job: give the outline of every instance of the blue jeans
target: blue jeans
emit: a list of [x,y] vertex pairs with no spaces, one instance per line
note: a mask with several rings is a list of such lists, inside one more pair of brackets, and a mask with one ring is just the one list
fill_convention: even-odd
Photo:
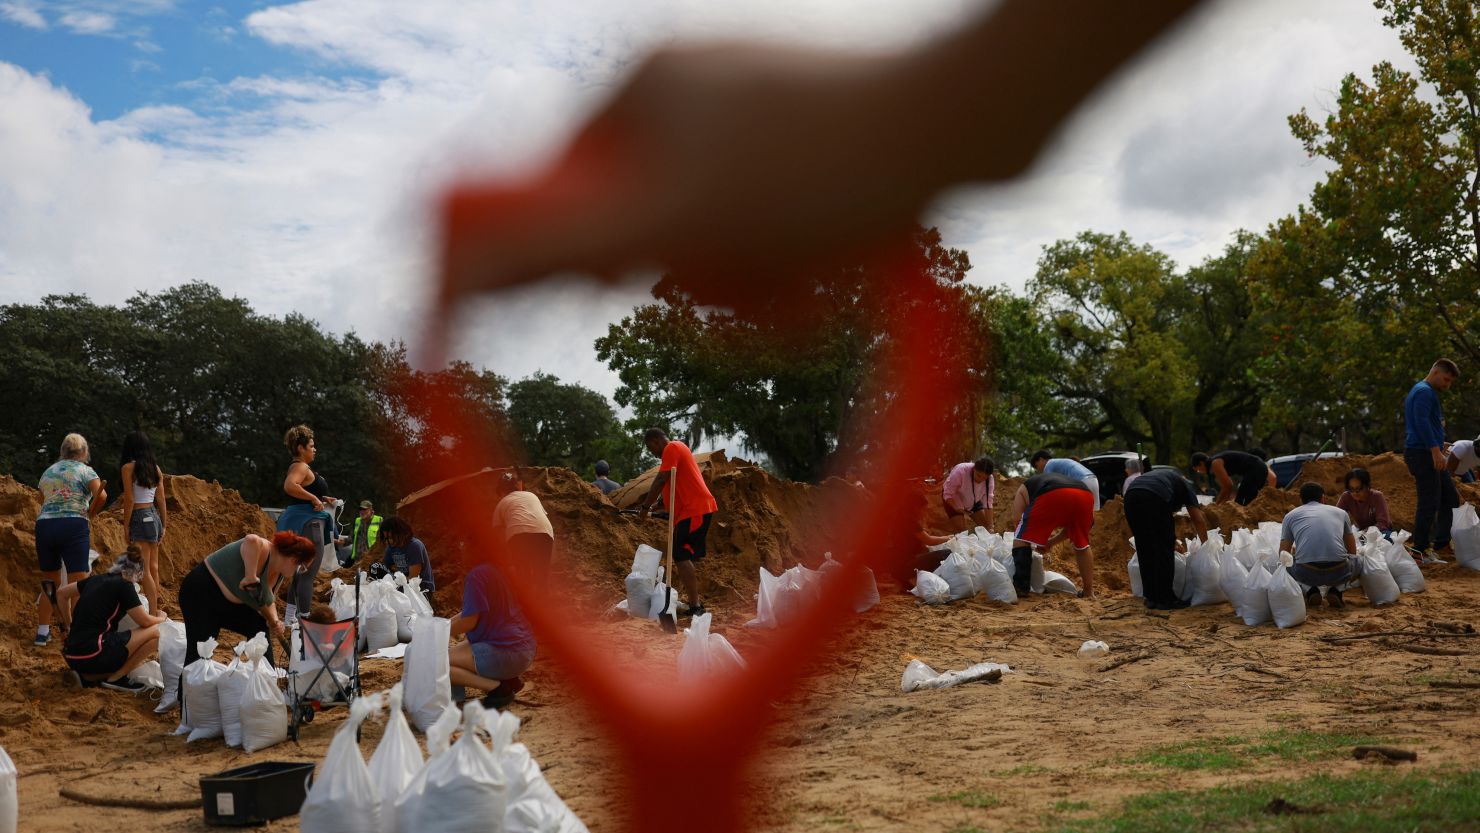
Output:
[[1453,479],[1448,471],[1435,468],[1430,450],[1425,448],[1407,448],[1404,452],[1404,460],[1415,481],[1417,505],[1411,547],[1422,552],[1431,546],[1441,548],[1449,544],[1453,510],[1461,505]]

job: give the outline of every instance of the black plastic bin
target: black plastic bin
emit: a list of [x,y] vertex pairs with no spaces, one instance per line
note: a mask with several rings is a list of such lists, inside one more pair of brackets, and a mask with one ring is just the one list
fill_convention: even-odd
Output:
[[306,782],[315,769],[314,763],[284,762],[262,762],[217,773],[200,779],[205,820],[206,824],[233,826],[261,825],[273,819],[298,814],[306,796]]

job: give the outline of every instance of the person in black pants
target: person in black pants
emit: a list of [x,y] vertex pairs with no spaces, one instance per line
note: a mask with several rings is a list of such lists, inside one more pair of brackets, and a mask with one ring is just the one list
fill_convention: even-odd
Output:
[[[1249,505],[1266,485],[1273,489],[1277,484],[1276,478],[1260,453],[1229,450],[1212,455],[1200,452],[1194,454],[1191,459],[1191,470],[1198,473],[1211,474],[1220,489],[1214,502],[1221,503],[1232,501],[1245,506]],[[1232,479],[1235,475],[1241,478],[1236,489]]]
[[1124,513],[1132,533],[1140,567],[1146,608],[1153,610],[1170,610],[1188,606],[1187,602],[1177,599],[1173,591],[1176,541],[1175,514],[1185,506],[1200,541],[1207,541],[1207,524],[1199,505],[1193,485],[1174,470],[1158,469],[1141,475],[1125,488],[1124,496]]
[[[270,540],[250,534],[225,546],[208,556],[187,575],[180,586],[179,603],[186,631],[186,666],[198,658],[196,643],[217,636],[223,628],[248,638],[265,631],[271,636],[287,637],[288,629],[276,611],[276,590],[297,575],[306,573],[320,553],[318,546],[304,537],[280,530]],[[269,639],[267,659],[272,663],[272,645]]]

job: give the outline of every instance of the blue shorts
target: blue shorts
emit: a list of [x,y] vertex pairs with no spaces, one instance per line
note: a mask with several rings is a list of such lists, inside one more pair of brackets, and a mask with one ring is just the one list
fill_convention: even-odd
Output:
[[478,675],[487,679],[502,681],[517,677],[529,668],[532,663],[535,653],[534,649],[511,651],[499,648],[489,643],[470,642],[475,668]]
[[35,525],[35,539],[39,565],[42,572],[56,572],[64,569],[69,573],[89,573],[90,533],[90,522],[84,517],[41,518]]
[[156,543],[161,540],[163,532],[163,526],[156,507],[151,506],[134,508],[131,512],[128,527],[128,540],[132,542]]

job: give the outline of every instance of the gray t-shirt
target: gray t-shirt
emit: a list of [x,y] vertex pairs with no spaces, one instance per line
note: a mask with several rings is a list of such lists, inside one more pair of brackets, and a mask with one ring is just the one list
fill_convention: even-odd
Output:
[[1311,502],[1290,511],[1286,515],[1281,525],[1281,542],[1293,542],[1295,563],[1303,564],[1340,561],[1348,556],[1344,537],[1350,529],[1349,517],[1345,511],[1335,506],[1316,502]]

